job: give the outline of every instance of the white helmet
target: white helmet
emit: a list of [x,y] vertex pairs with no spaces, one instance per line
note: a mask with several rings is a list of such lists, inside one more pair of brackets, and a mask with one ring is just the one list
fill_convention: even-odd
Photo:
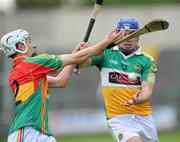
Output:
[[[22,29],[18,29],[20,30],[16,30],[9,33],[5,35],[1,38],[1,45],[0,49],[9,57],[17,53],[17,52],[20,53],[25,53],[27,52],[27,47],[25,43],[25,39],[29,37],[31,35],[28,32]],[[26,49],[23,51],[17,49],[16,46],[17,43],[23,43],[25,45]]]

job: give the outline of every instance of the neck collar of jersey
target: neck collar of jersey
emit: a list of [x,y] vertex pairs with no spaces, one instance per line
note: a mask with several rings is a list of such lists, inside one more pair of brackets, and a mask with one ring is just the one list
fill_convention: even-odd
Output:
[[141,55],[142,53],[141,49],[139,48],[134,52],[131,54],[127,55],[127,56],[122,53],[119,49],[118,46],[116,46],[112,48],[114,49],[112,50],[116,50],[120,52],[120,54],[125,58],[123,59],[127,59],[135,55]]
[[[130,54],[130,55],[134,54],[133,55],[135,54],[136,55],[141,55],[142,53],[141,48],[137,48],[139,49],[134,52],[135,53]],[[119,46],[115,46],[114,48],[113,46],[113,50],[117,50],[121,52],[118,47]]]
[[22,61],[28,57],[25,56],[19,56],[13,59],[13,68],[18,64],[22,62]]

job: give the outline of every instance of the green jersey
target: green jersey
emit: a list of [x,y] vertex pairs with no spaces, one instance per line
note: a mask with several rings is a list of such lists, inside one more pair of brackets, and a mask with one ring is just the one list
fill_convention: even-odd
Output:
[[60,56],[56,55],[41,54],[34,57],[29,57],[22,56],[18,57],[13,60],[13,68],[9,76],[9,83],[14,95],[15,99],[15,111],[13,120],[10,127],[9,134],[10,134],[22,127],[28,126],[32,126],[33,127],[37,130],[44,134],[51,135],[52,135],[48,127],[48,104],[49,100],[48,87],[47,76],[45,76],[49,73],[56,73],[56,70],[62,65],[62,61]]
[[[141,82],[143,81],[147,81],[153,83],[154,83],[155,79],[155,75],[156,71],[157,71],[156,66],[151,56],[141,52],[140,49],[138,50],[133,54],[126,56],[117,48],[119,47],[115,47],[110,49],[105,49],[104,54],[103,56],[96,56],[92,57],[92,65],[96,65],[100,70],[101,72],[102,90],[104,98],[105,104],[105,108],[107,116],[107,118],[110,118],[117,115],[122,114],[132,114],[147,115],[151,114],[151,107],[150,102],[149,100],[141,104],[137,105],[133,105],[129,107],[119,105],[122,104],[120,103],[127,102],[134,95],[139,91],[141,90]],[[129,77],[133,75],[132,74],[135,76],[135,79],[133,80]]]

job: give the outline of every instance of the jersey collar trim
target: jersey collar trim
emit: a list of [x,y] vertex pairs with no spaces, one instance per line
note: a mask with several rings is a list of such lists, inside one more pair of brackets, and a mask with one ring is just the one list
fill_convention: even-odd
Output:
[[[143,54],[141,50],[141,48],[140,48],[134,53],[133,54],[139,55]],[[112,50],[118,50],[119,52],[119,50],[118,46],[116,46],[112,48],[114,49]]]
[[135,52],[131,54],[126,56],[119,50],[118,46],[113,47],[113,50],[121,52],[119,53],[125,58],[123,59],[127,59],[135,55],[139,55],[143,54],[141,50],[141,48],[140,48]]
[[22,61],[28,57],[25,56],[20,56],[13,59],[13,67],[14,67],[18,64],[22,62]]

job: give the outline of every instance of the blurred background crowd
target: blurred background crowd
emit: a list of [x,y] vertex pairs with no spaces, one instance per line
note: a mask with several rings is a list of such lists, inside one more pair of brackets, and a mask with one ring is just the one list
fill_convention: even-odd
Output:
[[[180,74],[179,76],[180,68],[180,0],[104,0],[102,9],[98,16],[89,41],[93,44],[103,38],[107,32],[114,28],[118,19],[126,16],[130,16],[136,18],[140,21],[141,26],[153,19],[163,19],[169,21],[170,25],[169,29],[166,31],[151,33],[140,37],[140,45],[145,52],[147,52],[154,57],[158,68],[156,83],[152,98],[153,110],[154,111],[153,116],[154,117],[159,131],[171,131],[180,129]],[[53,53],[57,54],[70,53],[78,42],[82,40],[84,35],[90,18],[90,14],[93,8],[94,0],[0,0],[0,37],[6,33],[21,28],[26,30],[31,34],[34,41],[37,44],[39,53]],[[93,67],[92,68],[82,69],[80,77],[74,74],[68,86],[62,89],[50,89],[50,116],[49,120],[52,131],[57,135],[87,134],[88,133],[100,133],[108,131],[105,119],[105,114],[103,108],[103,99],[101,95],[100,80],[100,74],[97,68]],[[8,86],[8,74],[11,68],[11,61],[4,56],[0,50],[0,137],[7,136],[9,124],[12,119],[14,102],[14,98]]]

